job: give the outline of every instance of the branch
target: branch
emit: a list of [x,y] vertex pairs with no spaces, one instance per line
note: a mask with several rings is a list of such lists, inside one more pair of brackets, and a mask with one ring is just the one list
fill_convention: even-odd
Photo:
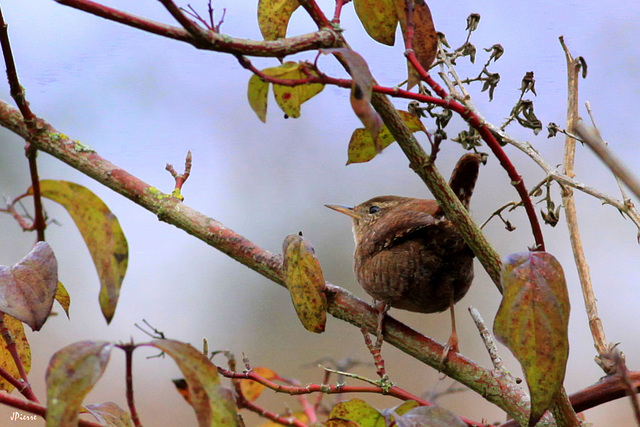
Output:
[[199,36],[195,37],[183,28],[176,27],[151,20],[99,4],[89,0],[54,0],[60,4],[84,11],[100,17],[155,34],[188,43],[199,49],[252,56],[269,57],[282,57],[305,51],[334,47],[338,39],[337,35],[330,26],[312,33],[273,41],[257,41],[248,39],[236,38],[227,35],[201,29],[198,32]]
[[[185,205],[175,198],[163,193],[101,157],[97,153],[85,149],[82,144],[67,137],[43,120],[38,120],[38,127],[42,130],[31,140],[36,148],[50,154],[158,216],[159,220],[172,224],[210,245],[251,269],[284,287],[281,256],[270,253],[216,221]],[[462,355],[451,353],[441,372],[466,385],[519,420],[528,420],[528,398],[519,387],[505,380],[500,373],[495,373],[476,364]],[[387,315],[385,319],[384,337],[388,342],[409,355],[437,369],[441,366],[443,346],[411,329]],[[377,322],[377,311],[345,290],[329,284],[326,289],[328,304],[328,312],[337,318],[353,324],[359,327],[363,324],[371,330],[375,329]],[[28,131],[19,110],[0,100],[0,125],[23,137]],[[451,198],[457,199],[452,193]]]
[[[587,261],[584,253],[579,230],[577,215],[573,193],[570,189],[563,189],[562,194],[563,205],[565,209],[567,223],[569,230],[571,244],[582,290],[587,315],[595,347],[598,353],[598,363],[607,374],[615,371],[615,366],[605,364],[604,355],[609,353],[610,349],[607,343],[602,323],[598,313],[595,295]],[[567,114],[567,129],[573,129],[579,120],[578,111],[578,77],[582,62],[574,59],[564,41],[563,37],[558,38],[565,53],[567,65],[568,95]],[[564,173],[568,176],[574,176],[573,170],[575,155],[575,139],[567,135],[565,140]]]

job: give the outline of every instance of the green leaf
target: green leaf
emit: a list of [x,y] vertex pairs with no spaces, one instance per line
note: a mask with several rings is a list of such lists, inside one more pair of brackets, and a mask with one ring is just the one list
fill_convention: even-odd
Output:
[[[385,427],[386,423],[383,415],[376,409],[361,399],[353,399],[346,402],[340,402],[333,407],[329,415],[329,419],[326,425],[331,427],[356,425],[362,427]],[[341,424],[342,421],[352,422],[351,423]]]
[[55,296],[58,282],[57,263],[54,253],[46,242],[38,242],[26,256],[12,267],[0,266],[0,311],[5,313],[27,324],[34,330],[39,330],[45,322],[51,311]]
[[65,347],[54,354],[49,363],[46,373],[47,399],[47,410],[46,423],[47,427],[62,426],[76,426],[78,422],[78,415],[83,400],[102,375],[108,363],[113,345],[107,342],[97,341],[82,341]]
[[504,262],[501,278],[504,291],[503,298],[494,322],[494,333],[498,339],[508,347],[521,364],[527,381],[531,397],[531,410],[529,426],[533,426],[550,406],[557,392],[561,390],[569,351],[568,336],[568,324],[570,307],[564,274],[561,265],[551,254],[544,252],[527,252],[510,255]]
[[320,264],[311,245],[298,234],[290,234],[285,240],[283,244],[284,263],[283,267],[285,282],[289,291],[297,314],[304,327],[311,332],[320,333],[325,331],[327,302],[324,292],[325,282]]
[[396,12],[395,0],[354,0],[354,5],[357,15],[370,37],[382,44],[393,46],[395,42],[395,36],[398,20]]
[[289,21],[292,14],[300,5],[299,0],[259,0],[258,7],[258,22],[261,33],[265,40],[274,40],[285,37]]
[[[89,250],[98,273],[101,285],[99,299],[102,312],[108,323],[113,319],[121,287],[126,272],[128,261],[128,246],[124,234],[116,217],[101,199],[88,189],[78,184],[66,181],[42,180],[40,183],[42,196],[61,204],[68,212],[74,221],[84,240]],[[32,194],[31,188],[28,194]]]
[[[429,8],[423,0],[414,0],[415,6],[413,16],[414,29],[412,43],[412,47],[418,61],[423,68],[428,71],[435,58],[437,51],[437,44],[438,40],[431,13]],[[395,0],[398,17],[406,46],[407,28],[407,23],[405,7],[405,0]],[[417,84],[419,80],[419,76],[416,70],[408,63],[408,84],[407,89],[410,89]]]
[[[24,331],[24,327],[22,322],[7,314],[0,313],[0,316],[3,316],[5,326],[9,332],[16,346],[19,357],[26,373],[29,373],[31,366],[31,355],[30,346]],[[12,355],[4,344],[0,346],[0,367],[16,378],[21,378],[20,374]],[[0,378],[0,390],[10,392],[14,389],[13,385],[3,378]]]
[[[360,163],[367,162],[374,158],[378,153],[370,133],[363,128],[358,128],[353,133],[350,140],[348,150],[348,156],[347,165],[353,163]],[[427,131],[420,119],[420,118],[406,111],[398,110],[399,115],[412,132],[423,131],[426,135]],[[378,136],[378,144],[381,151],[396,140],[391,134],[386,125],[383,125]]]
[[235,403],[230,390],[221,386],[217,369],[205,355],[190,345],[172,340],[155,340],[147,344],[161,350],[173,358],[184,376],[188,386],[189,401],[195,412],[200,427],[211,426],[237,426],[237,417]]

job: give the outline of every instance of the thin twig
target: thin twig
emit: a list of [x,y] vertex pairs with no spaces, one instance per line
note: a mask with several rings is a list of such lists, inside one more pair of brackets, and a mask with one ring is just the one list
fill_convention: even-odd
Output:
[[486,348],[488,352],[494,368],[503,372],[508,372],[502,361],[497,349],[497,347],[491,333],[487,328],[482,317],[479,312],[475,307],[469,307],[469,311],[474,321]]
[[636,198],[640,200],[640,182],[633,174],[613,153],[604,142],[598,132],[592,128],[590,129],[582,122],[578,122],[575,126],[574,131],[601,160],[603,161],[616,177],[620,178],[630,191],[634,194]]
[[[5,22],[0,8],[0,44],[2,48],[10,88],[10,92],[22,114],[31,134],[37,133],[36,122],[36,117],[30,108],[24,90],[20,84],[11,48],[8,32],[8,26]],[[45,241],[45,230],[47,225],[44,217],[37,164],[37,151],[31,145],[28,138],[26,138],[25,154],[27,156],[33,192],[34,204],[34,219],[33,226],[37,233],[37,241]]]

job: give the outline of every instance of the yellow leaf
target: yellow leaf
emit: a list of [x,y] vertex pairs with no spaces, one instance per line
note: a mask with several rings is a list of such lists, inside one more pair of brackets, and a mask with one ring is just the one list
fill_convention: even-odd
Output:
[[[274,95],[277,103],[285,114],[290,117],[297,118],[300,116],[300,106],[305,102],[323,90],[324,85],[316,83],[314,84],[305,84],[294,86],[288,86],[273,84]],[[278,67],[262,70],[267,74],[284,79],[289,79],[298,80],[307,78],[307,76],[301,69],[300,64],[293,62],[287,62]]]
[[359,19],[370,37],[382,44],[393,46],[395,41],[395,34],[398,21],[396,13],[395,0],[354,0],[354,6]]
[[60,281],[58,281],[57,290],[56,289],[55,299],[63,308],[68,318],[69,318],[70,299],[70,295],[68,293],[66,289]]
[[[128,261],[128,246],[124,234],[116,217],[101,199],[88,189],[78,184],[66,181],[42,180],[40,183],[42,196],[61,204],[68,212],[74,221],[84,240],[89,250],[98,273],[101,285],[99,297],[100,305],[105,319],[110,322],[115,312],[122,283],[126,272]],[[32,188],[28,191],[32,195]]]
[[[4,318],[4,323],[12,338],[16,345],[19,356],[26,373],[29,373],[31,366],[31,357],[30,346],[24,331],[23,323],[9,315],[0,313]],[[0,347],[0,366],[15,378],[21,378],[15,362],[12,356],[9,352],[4,342]],[[4,390],[10,393],[15,387],[4,379],[0,377],[0,390]]]
[[[249,401],[252,402],[259,397],[262,392],[265,388],[265,385],[252,380],[244,379],[239,381],[243,396]],[[268,380],[278,379],[279,377],[275,372],[267,368],[263,367],[257,367],[252,370],[265,379]]]
[[324,332],[326,320],[326,297],[324,293],[325,283],[321,267],[310,244],[298,234],[290,234],[285,240],[283,244],[284,263],[283,267],[286,284],[288,288],[297,314],[304,327],[311,332],[319,333]]
[[[360,163],[367,162],[374,158],[379,152],[395,141],[395,139],[391,134],[387,127],[383,125],[378,136],[378,141],[379,151],[376,148],[370,133],[363,128],[356,129],[353,133],[350,140],[348,150],[348,158],[347,165],[353,163]],[[412,132],[422,131],[427,133],[427,131],[418,117],[406,111],[398,110],[399,115]]]
[[269,83],[263,81],[258,75],[254,75],[249,79],[248,90],[248,99],[251,107],[258,117],[263,123],[266,122],[267,102]]
[[299,0],[260,0],[258,6],[258,22],[261,33],[265,40],[274,40],[285,37],[289,20],[292,14],[300,5]]
[[331,411],[326,425],[331,427],[346,426],[350,426],[354,425],[362,427],[383,427],[386,425],[384,415],[361,399],[353,399],[348,401],[339,403],[334,406]]

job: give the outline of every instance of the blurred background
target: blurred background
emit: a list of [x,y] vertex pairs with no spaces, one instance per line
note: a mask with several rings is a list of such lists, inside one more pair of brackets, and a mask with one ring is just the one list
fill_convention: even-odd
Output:
[[[192,46],[126,27],[46,0],[4,0],[2,4],[22,85],[34,112],[71,137],[93,147],[102,156],[164,192],[172,191],[173,180],[163,167],[169,162],[181,171],[187,150],[193,151],[193,171],[183,191],[186,203],[276,254],[285,236],[301,230],[314,246],[327,280],[370,300],[357,284],[352,271],[353,244],[349,219],[323,207],[325,203],[352,205],[382,194],[431,197],[395,144],[370,163],[345,166],[349,136],[361,124],[350,109],[347,90],[330,87],[302,106],[302,118],[286,119],[270,97],[267,124],[260,123],[245,99],[249,74],[229,55],[195,50]],[[211,349],[229,349],[240,361],[244,352],[254,366],[266,366],[303,384],[320,382],[324,373],[315,365],[320,358],[361,360],[365,364],[352,370],[373,379],[375,371],[359,330],[330,317],[324,335],[308,334],[299,323],[286,291],[227,257],[46,154],[39,155],[40,178],[70,180],[88,187],[106,202],[119,219],[130,245],[129,267],[115,317],[107,327],[98,307],[98,280],[88,252],[69,215],[54,203],[46,203],[48,214],[60,224],[48,227],[47,238],[58,258],[61,279],[72,296],[70,319],[61,314],[48,320],[40,333],[28,333],[33,354],[32,380],[37,394],[45,402],[44,375],[49,358],[59,349],[78,340],[143,341],[150,339],[133,325],[145,319],[168,336],[200,347],[205,336]],[[476,77],[487,57],[482,49],[501,42],[506,54],[489,69],[502,75],[492,103],[477,83],[469,89],[479,110],[495,125],[505,120],[518,97],[521,79],[528,70],[536,74],[535,112],[543,124],[566,122],[566,63],[557,37],[563,35],[573,55],[586,58],[588,78],[580,81],[581,115],[587,117],[583,101],[590,101],[603,137],[630,168],[640,172],[640,154],[633,128],[640,89],[640,3],[587,1],[463,2],[429,2],[437,28],[455,48],[465,41],[466,16],[479,12],[482,21],[470,40],[479,49],[475,65],[459,59],[458,73],[463,77]],[[640,368],[639,320],[636,304],[640,297],[637,230],[613,208],[576,191],[582,236],[608,341],[620,343],[630,369]],[[564,265],[571,299],[570,356],[565,384],[568,394],[594,383],[604,374],[593,361],[595,355],[562,213],[557,227],[544,226],[547,247]],[[175,391],[170,380],[182,376],[172,360],[146,357],[156,354],[150,349],[139,349],[134,356],[135,393],[139,412],[145,425],[196,425],[192,410]],[[378,82],[390,87],[404,80],[406,71],[400,35],[393,49],[369,40],[349,3],[343,10],[342,25],[350,45],[364,56]],[[457,309],[461,353],[488,368],[491,363],[466,308],[475,305],[491,327],[501,297],[478,264],[474,285]],[[453,383],[387,344],[382,348],[391,380],[415,394],[442,392]],[[496,160],[491,156],[481,175],[470,207],[479,224],[500,206],[518,197]],[[22,140],[0,128],[0,194],[12,199],[31,185]],[[217,21],[226,7],[222,32],[237,37],[259,39],[255,0],[213,1]],[[518,229],[509,233],[497,219],[485,226],[488,239],[503,256],[525,250],[533,243],[522,209],[506,215]],[[436,401],[463,417],[491,422],[504,420],[504,413],[471,391],[446,395]],[[107,372],[84,403],[113,401],[125,408],[124,353],[114,350]],[[13,265],[30,250],[36,235],[23,233],[10,216],[0,216],[0,265]],[[576,179],[619,198],[619,191],[610,173],[585,147],[577,146]],[[552,166],[562,163],[563,139],[511,125],[506,131],[516,138],[530,141]],[[390,314],[443,343],[450,332],[449,314],[419,315],[393,310]],[[623,399],[584,413],[594,425],[634,425],[629,402]],[[158,2],[113,0],[104,3],[148,18],[176,25]],[[543,171],[514,147],[505,148],[529,188],[544,178]],[[258,402],[272,412],[298,408],[295,398],[266,391]],[[438,157],[440,171],[447,177],[463,149],[447,141]],[[314,25],[302,9],[294,13],[288,35],[312,32]],[[393,398],[364,396],[381,410],[398,404]],[[326,55],[318,64],[334,76],[346,76]],[[519,366],[505,347],[499,346],[510,370],[519,375]],[[467,127],[457,118],[447,129],[450,137]],[[13,409],[0,407],[0,424],[6,423]],[[277,60],[254,59],[259,68],[277,65]],[[334,1],[325,0],[318,3],[331,17]],[[259,425],[264,421],[244,412],[247,425]],[[0,98],[12,104],[7,84],[2,84]],[[190,3],[206,16],[206,0]],[[423,120],[430,131],[436,127],[431,120]],[[394,101],[399,108],[406,108],[406,101]],[[312,52],[293,59],[314,58]],[[556,186],[553,200],[561,203]]]

